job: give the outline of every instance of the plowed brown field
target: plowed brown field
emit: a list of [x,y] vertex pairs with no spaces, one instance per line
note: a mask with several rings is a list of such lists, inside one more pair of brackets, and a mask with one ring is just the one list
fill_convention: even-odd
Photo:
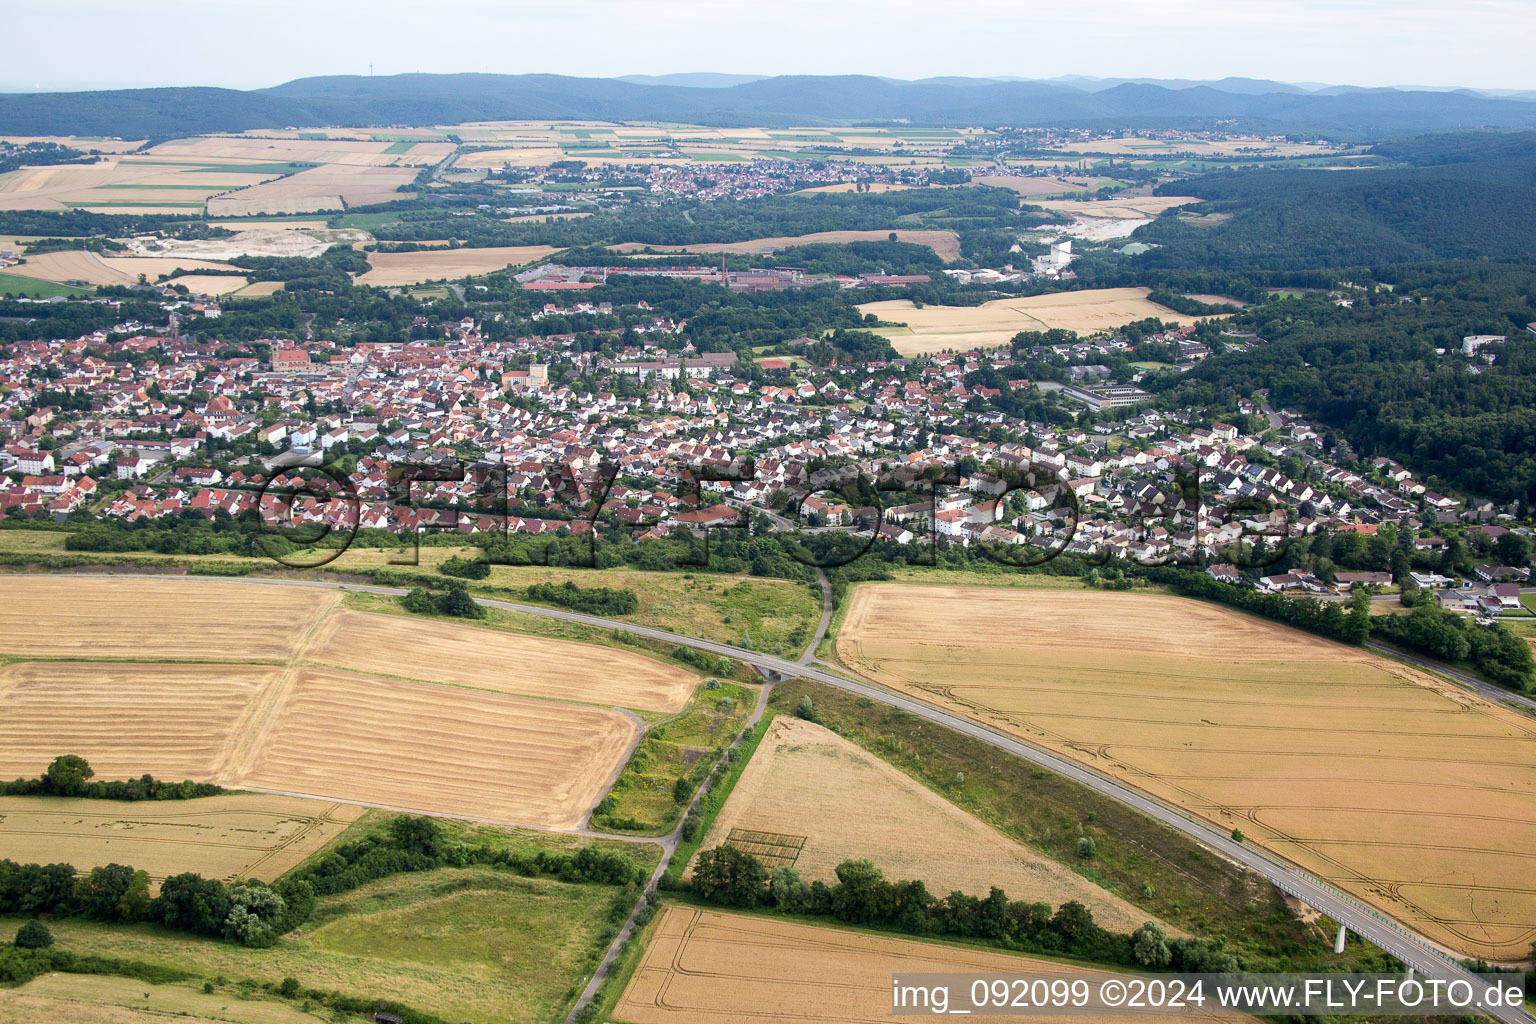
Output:
[[843,662],[871,677],[1090,765],[1246,836],[1412,924],[1426,934],[1464,953],[1505,960],[1525,956],[1536,933],[1536,846],[1536,723],[1450,684],[1386,659],[1217,606],[1161,595],[1003,589],[868,585],[857,588],[836,645]]

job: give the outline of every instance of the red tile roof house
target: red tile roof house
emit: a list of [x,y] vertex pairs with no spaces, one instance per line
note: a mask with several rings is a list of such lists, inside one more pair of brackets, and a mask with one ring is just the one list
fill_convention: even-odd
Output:
[[727,505],[716,505],[700,510],[683,513],[674,517],[673,521],[697,529],[704,529],[740,525],[743,513]]

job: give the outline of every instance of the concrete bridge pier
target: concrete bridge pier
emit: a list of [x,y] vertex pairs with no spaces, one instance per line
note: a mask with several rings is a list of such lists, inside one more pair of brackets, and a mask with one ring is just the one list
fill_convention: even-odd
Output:
[[1334,945],[1334,953],[1339,954],[1344,952],[1345,948],[1347,929],[1345,925],[1340,924],[1336,937]]

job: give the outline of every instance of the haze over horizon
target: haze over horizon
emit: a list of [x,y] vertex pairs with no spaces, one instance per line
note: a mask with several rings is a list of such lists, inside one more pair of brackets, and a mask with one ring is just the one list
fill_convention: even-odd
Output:
[[[1087,11],[1030,1],[981,0],[940,14],[914,0],[782,0],[744,34],[734,22],[740,11],[695,0],[656,0],[643,6],[614,0],[590,0],[581,14],[536,7],[516,10],[494,0],[441,0],[428,11],[402,0],[378,0],[365,21],[340,0],[146,0],[128,7],[106,0],[58,0],[47,7],[18,7],[7,15],[14,46],[0,78],[0,91],[21,92],[193,85],[253,89],[320,75],[480,72],[507,74],[544,73],[605,78],[708,70],[766,75],[870,75],[909,80],[944,76],[1046,78],[1069,75],[1114,78],[1217,79],[1229,76],[1372,87],[1536,90],[1526,51],[1536,32],[1536,5],[1522,0],[1465,0],[1451,23],[1433,0],[1299,0],[1284,10],[1255,0],[1170,0],[1156,6],[1131,0],[1106,0]],[[68,38],[67,61],[47,40]],[[166,28],[183,27],[167,42]]]

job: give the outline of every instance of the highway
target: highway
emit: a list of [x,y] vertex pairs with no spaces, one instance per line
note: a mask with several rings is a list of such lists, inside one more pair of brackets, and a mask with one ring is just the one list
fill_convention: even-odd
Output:
[[[784,678],[799,676],[863,696],[972,737],[1073,780],[1134,809],[1194,839],[1263,876],[1280,888],[1413,968],[1418,975],[1433,979],[1467,981],[1480,991],[1483,983],[1420,935],[1270,853],[1233,840],[1230,835],[1170,805],[1128,787],[1107,776],[1004,733],[901,694],[821,668],[714,641],[575,612],[476,597],[483,606],[625,632],[733,658]],[[401,596],[405,589],[325,581],[242,577],[188,577],[178,579],[307,587]],[[1536,1019],[1520,1008],[1503,1007],[1485,1012],[1505,1024],[1536,1024]]]

